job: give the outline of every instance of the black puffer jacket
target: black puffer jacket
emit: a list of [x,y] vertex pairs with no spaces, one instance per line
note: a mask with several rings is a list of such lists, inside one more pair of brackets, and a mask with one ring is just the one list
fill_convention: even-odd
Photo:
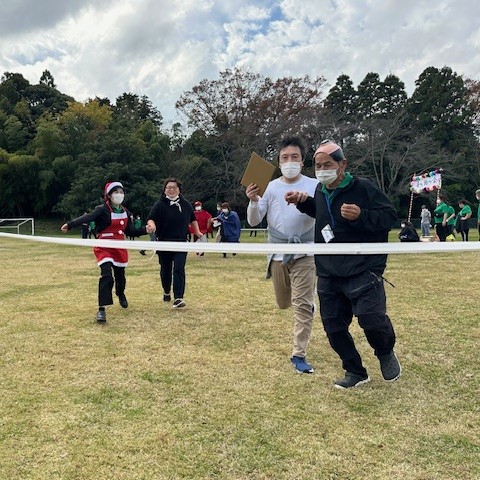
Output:
[[[322,234],[322,230],[327,224],[332,227],[334,238],[328,243],[371,243],[388,241],[388,233],[397,218],[397,214],[393,205],[383,193],[370,180],[362,178],[353,178],[346,186],[335,190],[331,199],[329,210],[327,200],[321,184],[317,187],[314,198],[310,197],[296,207],[301,211],[316,219],[315,226],[315,243],[326,243]],[[373,254],[371,255],[315,255],[315,260],[318,276],[325,277],[346,277],[358,274],[368,270],[381,275],[386,267],[387,254]],[[358,219],[354,221],[348,221],[341,216],[340,209],[343,203],[359,205],[361,213]]]

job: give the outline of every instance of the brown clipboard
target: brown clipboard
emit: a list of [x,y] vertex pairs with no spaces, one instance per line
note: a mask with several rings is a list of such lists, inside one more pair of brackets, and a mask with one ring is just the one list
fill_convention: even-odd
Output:
[[271,179],[276,168],[276,166],[268,162],[253,151],[244,172],[240,183],[245,187],[252,183],[256,184],[259,189],[258,195],[262,197]]

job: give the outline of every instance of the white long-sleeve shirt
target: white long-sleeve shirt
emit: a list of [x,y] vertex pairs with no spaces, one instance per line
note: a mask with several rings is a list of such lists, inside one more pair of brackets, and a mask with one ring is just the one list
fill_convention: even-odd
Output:
[[[313,228],[315,219],[299,211],[294,204],[287,204],[284,197],[287,192],[294,190],[306,192],[313,197],[319,180],[301,175],[295,183],[287,183],[283,181],[281,177],[270,182],[267,187],[263,195],[258,202],[250,201],[247,210],[247,221],[252,226],[258,225],[266,215],[268,225],[288,236],[296,235],[300,236]],[[283,258],[283,254],[274,254],[273,259],[280,262]],[[299,254],[298,258],[304,256]]]

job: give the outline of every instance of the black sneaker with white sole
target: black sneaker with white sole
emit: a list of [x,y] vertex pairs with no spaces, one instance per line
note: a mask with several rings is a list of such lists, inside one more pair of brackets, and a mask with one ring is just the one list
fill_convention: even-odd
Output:
[[172,308],[181,308],[186,306],[186,302],[182,299],[180,298],[176,298],[172,305]]
[[359,375],[353,374],[355,373],[346,372],[345,377],[334,382],[334,387],[340,389],[356,388],[369,382],[371,378],[367,377],[363,377]]
[[106,311],[104,310],[99,310],[96,315],[96,321],[99,323],[104,323],[107,321],[106,316]]
[[399,362],[393,350],[389,354],[382,356],[378,357],[380,363],[380,367],[383,378],[385,381],[390,382],[396,381],[401,375],[402,370]]

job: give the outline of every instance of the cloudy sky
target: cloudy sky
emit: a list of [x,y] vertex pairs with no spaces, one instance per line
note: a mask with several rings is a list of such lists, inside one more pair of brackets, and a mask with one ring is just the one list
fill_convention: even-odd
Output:
[[331,87],[340,74],[348,74],[356,86],[368,72],[376,72],[383,78],[391,72],[404,81],[408,94],[412,93],[415,81],[425,68],[449,66],[458,74],[480,80],[480,2],[475,0],[162,0],[2,0],[0,7],[0,75],[7,71],[20,73],[32,83],[37,83],[44,69],[51,71],[59,90],[81,101],[98,96],[114,99],[125,92],[147,95],[164,116],[166,128],[177,119],[174,104],[183,92],[189,90],[204,78],[215,79],[220,71],[240,65],[270,78],[308,75],[325,77]]

